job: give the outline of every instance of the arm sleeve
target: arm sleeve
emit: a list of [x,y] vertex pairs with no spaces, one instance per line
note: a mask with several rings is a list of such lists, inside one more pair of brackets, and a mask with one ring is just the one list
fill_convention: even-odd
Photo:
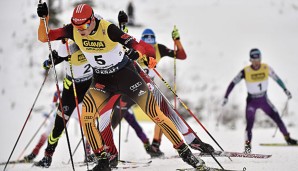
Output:
[[232,80],[227,89],[224,97],[227,98],[228,98],[229,95],[232,91],[235,85],[239,83],[244,77],[244,70],[241,70],[233,80]]
[[[70,24],[67,25],[61,28],[55,29],[52,30],[48,29],[48,36],[50,41],[57,40],[61,40],[63,38],[68,38],[73,39],[73,26]],[[48,40],[46,32],[46,28],[43,19],[40,19],[40,22],[38,30],[38,40],[42,42],[47,42]],[[48,24],[49,16],[48,18],[47,16],[46,20],[47,26]]]
[[175,44],[177,47],[176,55],[177,59],[182,59],[182,60],[186,59],[187,56],[182,45],[180,40],[174,40],[175,42]]
[[107,33],[110,39],[115,42],[118,42],[128,48],[132,48],[138,51],[143,55],[145,55],[149,57],[154,57],[155,59],[155,52],[154,48],[150,45],[141,40],[139,41],[136,40],[136,39],[120,30],[116,25],[112,24],[108,26]]
[[[164,45],[162,44],[158,44],[158,46],[161,57],[168,56],[174,58],[174,50],[170,49]],[[186,59],[186,55],[183,49],[178,49],[176,52],[176,58],[182,60]]]
[[286,90],[286,86],[285,85],[281,79],[279,77],[269,65],[269,75],[272,79],[276,81],[279,86],[284,90]]
[[56,65],[59,64],[63,61],[67,60],[67,58],[65,58],[58,56],[54,61],[55,66]]

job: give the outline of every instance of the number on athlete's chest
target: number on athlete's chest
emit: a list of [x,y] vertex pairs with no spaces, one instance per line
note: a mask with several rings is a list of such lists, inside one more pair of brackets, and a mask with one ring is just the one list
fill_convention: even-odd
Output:
[[101,65],[105,65],[106,64],[105,60],[104,60],[102,55],[96,55],[98,56],[94,56],[94,58],[97,64]]

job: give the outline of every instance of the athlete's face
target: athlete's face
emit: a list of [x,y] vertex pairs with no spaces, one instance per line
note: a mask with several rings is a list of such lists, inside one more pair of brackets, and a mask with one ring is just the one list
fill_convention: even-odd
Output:
[[261,65],[261,60],[259,59],[250,59],[252,66],[254,69],[259,69]]
[[95,26],[95,19],[94,16],[91,20],[91,22],[87,24],[82,25],[78,27],[77,28],[77,29],[81,36],[86,36],[90,35],[90,33],[94,30]]

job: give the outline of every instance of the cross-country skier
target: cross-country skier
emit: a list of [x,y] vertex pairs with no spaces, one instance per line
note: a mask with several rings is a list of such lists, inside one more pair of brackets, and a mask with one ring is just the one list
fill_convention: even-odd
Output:
[[[24,156],[24,160],[27,162],[32,162],[39,153],[41,147],[43,146],[47,139],[51,131],[54,124],[55,117],[54,115],[50,115],[48,119],[49,121],[47,125],[46,130],[40,137],[40,138],[32,151],[29,155]],[[51,106],[53,112],[56,108],[58,104],[58,94],[57,90],[54,94],[54,96],[52,102],[53,102]]]
[[288,98],[289,99],[293,98],[290,92],[286,87],[282,80],[281,80],[270,66],[264,63],[261,63],[261,54],[260,50],[255,48],[250,50],[250,59],[251,65],[247,66],[239,72],[229,85],[226,91],[224,98],[223,105],[225,105],[228,101],[228,97],[231,92],[236,84],[240,82],[243,78],[245,80],[248,93],[246,101],[246,121],[247,123],[246,128],[245,151],[247,153],[251,153],[252,130],[255,118],[255,114],[257,109],[262,109],[277,125],[284,136],[285,139],[288,144],[297,144],[297,140],[292,139],[276,108],[273,105],[268,98],[267,93],[269,78],[270,77],[275,80],[278,84],[284,91]]
[[[84,97],[82,108],[82,115],[81,120],[84,132],[98,160],[97,164],[92,170],[102,170],[107,171],[111,170],[107,156],[101,136],[96,128],[95,120],[98,116],[98,111],[102,110],[110,98],[115,94],[123,94],[128,96],[133,99],[152,120],[162,128],[163,132],[177,150],[181,158],[190,165],[196,168],[201,168],[206,165],[203,160],[194,156],[188,147],[181,138],[175,126],[170,119],[165,116],[160,109],[153,95],[149,90],[146,84],[139,75],[133,65],[132,60],[136,60],[140,58],[145,58],[149,67],[154,67],[156,63],[154,59],[155,55],[154,49],[149,45],[142,41],[138,41],[129,35],[124,33],[115,25],[101,18],[97,18],[94,14],[92,8],[86,4],[80,4],[75,7],[71,20],[71,23],[61,28],[49,30],[47,35],[44,21],[48,22],[48,9],[46,3],[38,4],[37,12],[39,17],[46,17],[46,19],[41,19],[38,31],[38,37],[40,41],[44,42],[68,38],[74,40],[86,57],[93,69],[93,80],[91,85]],[[129,48],[129,54],[125,55],[124,50],[122,46]]]
[[[90,86],[92,79],[93,71],[91,66],[86,59],[84,55],[77,45],[73,41],[69,41],[69,49],[71,56],[69,59],[67,50],[66,45],[61,43],[59,46],[58,51],[54,50],[52,54],[53,56],[54,64],[56,65],[64,61],[67,61],[66,70],[66,74],[63,81],[62,101],[62,105],[65,118],[65,122],[67,123],[72,114],[76,107],[74,92],[72,82],[72,76],[71,72],[70,63],[72,64],[72,70],[75,84],[78,103],[81,103],[85,94]],[[52,161],[52,157],[58,144],[59,139],[63,132],[64,128],[64,124],[62,115],[62,111],[59,104],[55,119],[54,126],[51,132],[48,137],[48,141],[47,146],[45,150],[44,157],[38,162],[34,164],[37,166],[49,168]],[[52,64],[51,60],[49,59],[44,62],[44,68],[49,69]],[[93,160],[87,146],[87,153],[88,155],[86,160]]]
[[[55,119],[55,115],[51,115],[48,120],[49,120],[49,123],[47,125],[46,130],[40,137],[40,138],[32,151],[29,155],[24,156],[24,160],[27,162],[32,162],[36,157],[39,153],[41,147],[44,145],[48,138],[53,128]],[[93,162],[94,158],[94,157],[91,153],[91,149],[90,145],[86,140],[86,146],[87,158],[84,160],[87,162]],[[58,105],[58,93],[57,90],[54,94],[53,100],[53,104],[51,106],[52,110],[54,111]],[[78,122],[78,118],[76,114],[75,113],[73,117],[72,118],[76,119]],[[49,67],[46,63],[46,70]],[[72,112],[76,112],[75,110]],[[45,62],[47,63],[49,62]],[[62,127],[61,129],[63,129]]]
[[[199,139],[197,139],[193,133],[189,131],[187,126],[185,124],[177,115],[173,109],[168,105],[166,101],[158,91],[154,90],[155,97],[162,100],[157,100],[162,111],[172,120],[179,131],[183,134],[184,138],[189,145],[194,149],[199,150],[205,152],[213,152],[214,150],[212,146],[208,144],[203,142]],[[141,39],[154,47],[156,54],[156,61],[159,62],[162,58],[167,56],[173,58],[176,54],[176,58],[182,60],[186,59],[186,54],[180,40],[180,35],[176,26],[172,32],[172,36],[173,40],[177,46],[177,50],[175,51],[170,49],[164,45],[156,42],[155,33],[150,29],[146,29],[143,31]],[[159,148],[160,146],[162,131],[158,125],[155,126],[154,137],[151,145],[144,143],[146,151],[153,157],[158,157],[163,155]],[[125,105],[121,111],[122,117],[131,122],[136,122],[132,112],[133,111],[131,108],[135,103],[125,96],[120,99]],[[142,67],[153,80],[155,75],[153,70],[147,67],[142,60],[137,61],[140,63]],[[119,118],[120,114],[120,110],[114,110],[114,114],[112,120],[112,126],[117,124],[121,121],[113,118]],[[123,12],[119,12],[118,19],[120,23],[127,21],[127,15]],[[128,116],[131,120],[127,119]]]
[[[149,140],[136,120],[133,113],[132,106],[136,104],[126,96],[122,96],[116,103],[116,107],[113,112],[112,123],[114,129],[120,122],[123,117],[135,130],[138,136],[143,143],[147,153],[151,155],[151,157],[161,157],[164,153],[159,150],[162,133],[162,131],[158,125],[155,126],[155,132],[153,141],[151,146],[149,143]],[[204,143],[200,140],[195,137],[192,132],[189,131],[187,127],[184,123],[177,115],[173,109],[168,105],[166,101],[158,91],[154,90],[155,97],[161,100],[157,100],[162,111],[172,120],[179,131],[183,134],[186,141],[192,148],[202,151],[207,152],[212,152],[215,150],[208,144]],[[151,44],[155,49],[157,60],[157,62],[162,58],[166,56],[173,57],[175,52],[178,60],[179,59],[183,60],[186,59],[186,54],[181,44],[178,30],[175,28],[172,34],[173,39],[177,44],[178,48],[176,52],[172,50],[161,44],[157,44],[155,40],[155,36],[154,32],[150,29],[144,30],[142,36],[142,40],[149,44]],[[127,22],[128,18],[125,12],[120,11],[118,17],[119,23],[123,23]],[[152,80],[154,76],[153,71],[144,64],[144,61],[138,61],[141,63],[142,67],[151,77]],[[148,85],[150,81],[146,82],[146,78],[143,78]],[[114,146],[114,144],[110,144],[107,146]],[[127,27],[125,29],[127,32]]]
[[[214,148],[210,145],[206,143],[195,137],[196,136],[192,133],[181,119],[169,105],[158,91],[154,91],[155,96],[161,99],[159,102],[162,110],[174,123],[178,129],[182,134],[184,138],[191,148],[204,152],[208,153],[214,151]],[[176,51],[169,48],[162,44],[156,42],[156,37],[154,32],[150,29],[146,29],[143,31],[141,39],[147,43],[153,46],[156,52],[156,59],[158,63],[162,58],[167,56],[173,58],[176,56],[177,59],[183,60],[187,57],[181,42],[180,39],[180,35],[176,26],[172,32],[172,38],[175,43],[177,47]],[[162,130],[156,125],[153,139],[152,144],[153,150],[160,151],[159,147],[161,142]],[[139,61],[143,68],[151,78],[153,80],[155,75],[153,70],[145,66],[142,61]]]

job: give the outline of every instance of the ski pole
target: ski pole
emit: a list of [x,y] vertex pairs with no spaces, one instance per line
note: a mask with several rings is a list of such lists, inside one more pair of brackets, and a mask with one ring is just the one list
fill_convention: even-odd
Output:
[[4,171],[5,171],[6,168],[9,162],[14,151],[19,140],[26,125],[31,115],[33,109],[37,100],[44,85],[48,76],[49,72],[49,70],[47,70],[46,73],[45,77],[40,88],[36,97],[31,108],[23,126],[16,141],[14,146],[8,159],[3,170]]
[[219,125],[219,123],[223,114],[223,106],[218,117],[217,118],[216,125],[216,129],[218,129]]
[[[65,42],[68,55],[69,62],[71,75],[72,79],[72,82],[74,95],[77,111],[78,119],[79,121],[81,136],[83,140],[84,138],[81,122],[80,111],[78,103],[78,98],[77,96],[75,83],[73,71],[71,60],[71,55],[68,43],[68,40],[65,41]],[[83,141],[83,147],[85,155],[86,160],[87,159],[87,155],[85,141]],[[86,161],[87,170],[89,170],[89,166],[87,160]]]
[[127,142],[128,142],[129,129],[130,125],[129,127],[129,123],[128,125],[126,135],[126,137],[124,141]]
[[[282,118],[288,111],[288,105],[289,99],[287,99],[287,100],[284,107],[282,111],[282,115],[280,117]],[[272,136],[274,138],[277,132],[278,126],[276,125],[274,133]]]
[[[80,139],[75,148],[73,152],[72,151],[72,155],[73,157],[76,152],[79,146],[82,141],[82,139]],[[72,158],[70,158],[67,163],[68,165],[70,163],[71,159]],[[85,148],[84,147],[84,149],[85,149]],[[87,161],[87,163],[88,163],[88,162]],[[89,170],[89,169],[88,168],[88,170]]]
[[[174,85],[174,92],[176,93],[177,92],[176,83],[176,60],[177,56],[176,51],[176,43],[174,39],[174,81],[173,79]],[[177,107],[176,96],[174,96],[174,106],[176,110]],[[176,29],[176,25],[174,25],[174,29]]]
[[199,124],[210,137],[218,146],[222,151],[224,151],[222,147],[219,144],[213,137],[205,127],[193,113],[188,107],[179,97],[173,90],[171,87],[164,79],[154,67],[153,69],[154,71],[158,76],[164,83],[168,88],[177,98],[183,106],[190,114]]
[[17,159],[17,160],[21,160],[20,159],[23,155],[26,150],[29,146],[38,133],[44,125],[48,119],[51,115],[54,110],[54,109],[53,107],[47,116],[37,130],[34,134],[33,136],[29,141],[21,153]]
[[[197,135],[185,120],[177,110],[177,109],[173,107],[173,106],[166,97],[161,91],[154,81],[153,81],[150,79],[150,81],[162,96],[164,100],[165,99],[167,103],[167,104],[171,106],[171,107],[182,121],[183,121],[188,128],[196,137],[196,138],[200,139]],[[224,170],[224,168],[222,166],[214,156],[212,153],[212,152],[209,151],[209,153],[211,156],[222,169]],[[149,78],[151,77],[148,76],[137,62],[135,62],[140,69],[143,73],[143,74]]]
[[122,111],[121,98],[119,100],[119,112],[120,116],[119,119],[120,117],[119,124],[119,141],[118,142],[119,150],[118,155],[119,153],[119,159],[117,160],[122,160],[120,159],[121,145],[121,125],[122,115]]
[[[71,159],[72,163],[72,167],[74,171],[75,171],[74,165],[71,153],[71,149],[69,137],[68,132],[66,125],[66,121],[65,119],[64,112],[62,104],[62,100],[60,95],[60,91],[58,82],[58,78],[57,75],[53,58],[52,53],[51,42],[50,44],[49,33],[48,27],[45,16],[44,18],[43,16],[42,19],[44,23],[47,39],[48,46],[50,53],[50,58],[52,62],[52,67],[54,71],[55,80],[57,92],[58,92],[58,96],[60,103],[59,102],[62,115],[63,121],[64,126],[67,140],[69,152]],[[39,3],[41,3],[41,0],[39,0]]]

